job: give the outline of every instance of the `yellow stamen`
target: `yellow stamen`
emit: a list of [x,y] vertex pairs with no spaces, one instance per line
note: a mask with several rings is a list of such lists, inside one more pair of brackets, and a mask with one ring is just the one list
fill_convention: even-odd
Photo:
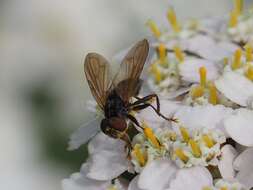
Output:
[[234,58],[233,62],[231,66],[233,70],[237,69],[241,67],[241,63],[242,51],[241,49],[237,49],[234,54]]
[[233,11],[232,10],[230,14],[229,27],[236,27],[238,23],[238,12],[234,10]]
[[206,186],[201,189],[203,190],[212,190],[212,188],[207,186]]
[[161,43],[158,48],[159,54],[159,58],[161,63],[164,64],[166,61],[167,56],[166,49],[165,45],[162,43]]
[[181,28],[180,30],[180,26],[177,20],[177,18],[175,12],[173,8],[169,8],[168,12],[167,13],[167,18],[174,32],[180,32]]
[[176,132],[170,132],[169,135],[170,140],[172,141],[176,141],[177,137],[177,136]]
[[226,65],[227,65],[229,61],[228,58],[229,57],[225,57],[224,59],[223,57],[223,64]]
[[208,148],[209,148],[213,147],[215,143],[214,142],[212,139],[212,137],[211,139],[208,135],[204,135],[203,134],[202,139],[205,143]]
[[144,133],[146,137],[152,144],[154,146],[157,148],[160,148],[160,144],[157,139],[153,132],[153,130],[147,126],[147,125],[144,121],[143,123]]
[[160,83],[163,78],[163,76],[160,70],[158,69],[156,64],[155,63],[151,65],[150,71],[153,75],[155,77],[155,81],[156,83]]
[[116,187],[112,185],[112,186],[109,187],[108,190],[117,190],[117,188]]
[[218,101],[217,89],[216,88],[214,84],[212,83],[208,85],[209,89],[209,103],[214,104],[212,105],[216,105]]
[[253,81],[253,66],[250,65],[247,70],[245,74],[245,76],[249,79]]
[[188,143],[188,142],[190,138],[190,136],[187,129],[183,127],[180,127],[180,131],[183,138],[184,142]]
[[197,86],[196,86],[192,88],[191,89],[190,94],[192,98],[193,99],[203,96],[204,92],[204,87],[200,85],[199,85]]
[[243,0],[233,0],[235,1],[234,4],[235,8],[234,6],[234,11],[237,12],[238,16],[239,15],[242,13],[243,9]]
[[158,27],[154,21],[150,20],[148,20],[146,24],[148,25],[151,31],[155,37],[159,38],[161,35],[161,33]]
[[185,154],[182,149],[179,148],[175,150],[175,152],[176,156],[180,158],[185,164],[189,159]]
[[138,144],[137,143],[134,147],[133,152],[141,167],[142,166],[143,167],[146,163],[146,159],[140,148],[140,145]]
[[184,56],[183,52],[180,47],[176,46],[175,45],[173,49],[175,54],[175,55],[179,62],[182,63],[184,60]]
[[198,158],[200,157],[202,153],[201,152],[200,148],[196,142],[192,139],[190,139],[189,142],[190,145],[194,156]]
[[228,188],[226,187],[221,187],[220,190],[228,190]]
[[201,86],[205,87],[206,85],[207,72],[205,67],[200,67],[199,70],[200,82]]
[[252,48],[248,43],[245,47],[246,55],[246,61],[249,62],[253,61],[253,52]]

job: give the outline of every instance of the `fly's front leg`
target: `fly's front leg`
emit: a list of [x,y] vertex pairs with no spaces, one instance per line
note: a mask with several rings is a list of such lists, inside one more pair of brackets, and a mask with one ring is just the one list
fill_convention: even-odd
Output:
[[151,94],[142,98],[136,96],[135,99],[136,97],[137,101],[130,105],[133,106],[139,105],[145,103],[146,103],[151,100],[155,98],[157,104],[157,108],[155,108],[159,111],[157,112],[160,112],[160,105],[159,96],[158,98],[157,94]]
[[[174,118],[168,118],[161,113],[159,108],[161,107],[157,106],[157,108],[156,108],[152,105],[150,103],[142,102],[140,103],[138,104],[140,105],[134,105],[136,106],[132,107],[132,110],[137,111],[144,109],[148,107],[151,107],[159,116],[168,121],[177,122],[178,122],[178,120]],[[160,105],[159,100],[159,98],[157,104],[157,105]],[[141,100],[142,99],[138,100],[141,101]]]

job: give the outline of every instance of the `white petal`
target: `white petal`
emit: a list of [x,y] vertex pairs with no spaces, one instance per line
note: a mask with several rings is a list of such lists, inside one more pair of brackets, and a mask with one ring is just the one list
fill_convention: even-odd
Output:
[[181,88],[180,88],[177,90],[169,92],[163,93],[165,94],[160,94],[161,97],[165,99],[171,100],[175,99],[181,95],[185,94],[185,93],[189,92],[190,88],[191,87],[183,87]]
[[[212,105],[208,105],[206,106],[197,106],[193,107],[189,106],[180,108],[177,112],[176,112],[174,117],[178,119],[180,123],[188,128],[193,129],[198,129],[201,127],[205,127],[211,129],[216,128],[220,128],[218,129],[223,130],[223,122],[222,124],[223,119],[227,117],[232,113],[232,109],[224,107],[225,106],[219,105],[214,106]],[[179,127],[174,127],[177,128]]]
[[203,187],[208,186],[212,186],[213,181],[211,175],[207,169],[203,167],[191,167],[193,168],[188,168],[182,169],[178,171],[176,177],[170,184],[170,188],[166,190],[186,190],[184,189],[191,190],[202,190]]
[[233,146],[229,145],[225,145],[221,150],[222,153],[220,163],[219,161],[218,167],[223,178],[226,179],[233,179],[235,176],[235,172],[233,166],[233,162],[238,153],[237,152]]
[[[147,108],[142,111],[138,115],[137,117],[140,122],[143,120],[148,123],[150,127],[154,129],[161,126],[160,125],[166,121],[159,116],[158,116],[154,110],[150,108]],[[183,105],[178,102],[166,100],[161,100],[160,103],[160,112],[168,118],[173,116],[177,109],[181,108],[179,107],[184,107]],[[153,104],[156,108],[156,104],[153,103]]]
[[240,154],[240,155],[235,158],[237,159],[235,159],[233,164],[235,169],[238,171],[243,170],[249,166],[252,165],[253,157],[253,148],[249,148],[247,149]]
[[253,146],[253,121],[253,111],[252,111],[245,109],[238,109],[237,112],[226,119],[224,121],[224,125],[227,132],[230,137],[237,142],[242,145],[247,146]]
[[139,188],[138,185],[139,176],[136,176],[136,177],[132,179],[129,185],[128,190],[143,190]]
[[219,79],[215,81],[215,84],[218,90],[226,96],[224,97],[226,97],[232,101],[242,106],[247,106],[247,102],[249,98],[253,95],[253,83],[245,77],[237,73],[233,72],[225,72]]
[[230,53],[231,53],[231,55],[239,48],[241,48],[239,46],[233,43],[226,41],[222,41],[218,43],[218,46],[226,50]]
[[70,140],[68,144],[68,150],[74,150],[78,148],[82,145],[84,144],[91,138],[99,131],[100,124],[100,120],[97,118],[96,118],[91,121],[87,123],[86,123],[78,129],[74,131],[74,133],[70,136]]
[[170,180],[174,177],[176,172],[179,169],[169,160],[165,159],[161,159],[159,160],[155,160],[151,162],[144,168],[139,177],[138,185],[141,189],[150,190],[163,190],[167,187],[168,187]]
[[82,172],[78,173],[75,173],[70,176],[70,178],[62,180],[62,189],[65,190],[81,190],[85,189],[94,190],[105,190],[107,186],[111,183],[108,181],[99,181],[87,178],[86,176],[87,168],[88,167],[85,163],[82,167]]
[[203,35],[197,35],[188,41],[188,49],[197,53],[204,58],[210,60],[214,61],[218,61],[225,57],[229,56],[231,53],[231,52],[222,47],[218,46],[218,45],[211,37]]
[[93,154],[97,152],[105,150],[110,151],[124,153],[125,142],[119,139],[115,139],[108,136],[101,132],[100,132],[89,142],[88,146],[89,154]]
[[95,153],[90,156],[89,163],[89,172],[87,173],[87,177],[98,180],[110,180],[117,177],[125,171],[127,170],[128,166],[128,162],[126,153],[111,151],[104,150]]
[[182,78],[184,81],[193,82],[195,83],[200,81],[199,72],[199,68],[203,66],[206,68],[207,72],[207,79],[212,81],[218,78],[219,76],[219,71],[217,66],[214,62],[202,59],[189,59],[179,65],[180,74],[182,77]]
[[253,167],[251,162],[251,166],[250,164],[246,169],[239,172],[238,173],[236,179],[248,189],[252,188],[253,186]]

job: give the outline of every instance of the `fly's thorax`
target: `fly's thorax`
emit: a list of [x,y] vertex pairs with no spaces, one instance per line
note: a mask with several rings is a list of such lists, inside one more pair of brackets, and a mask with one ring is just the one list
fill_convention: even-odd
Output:
[[120,97],[114,89],[109,95],[106,101],[105,107],[104,109],[105,117],[108,118],[114,117],[125,116],[127,114],[127,110],[125,104],[121,98]]

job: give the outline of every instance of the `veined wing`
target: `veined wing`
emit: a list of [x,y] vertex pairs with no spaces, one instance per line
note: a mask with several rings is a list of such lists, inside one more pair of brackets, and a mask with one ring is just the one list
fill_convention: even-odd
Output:
[[139,90],[140,90],[141,84],[140,76],[143,69],[143,67],[147,58],[149,50],[149,46],[148,42],[145,38],[144,40],[140,41],[132,48],[130,50],[125,57],[122,62],[120,66],[120,68],[117,74],[113,80],[113,84],[118,94],[122,99],[124,102],[128,102],[129,98],[130,98],[137,95]]
[[109,92],[109,89],[111,85],[111,80],[109,74],[109,64],[107,60],[102,56],[96,53],[90,53],[86,56],[84,64],[84,71],[92,94],[100,108],[103,110],[105,105],[107,96]]

